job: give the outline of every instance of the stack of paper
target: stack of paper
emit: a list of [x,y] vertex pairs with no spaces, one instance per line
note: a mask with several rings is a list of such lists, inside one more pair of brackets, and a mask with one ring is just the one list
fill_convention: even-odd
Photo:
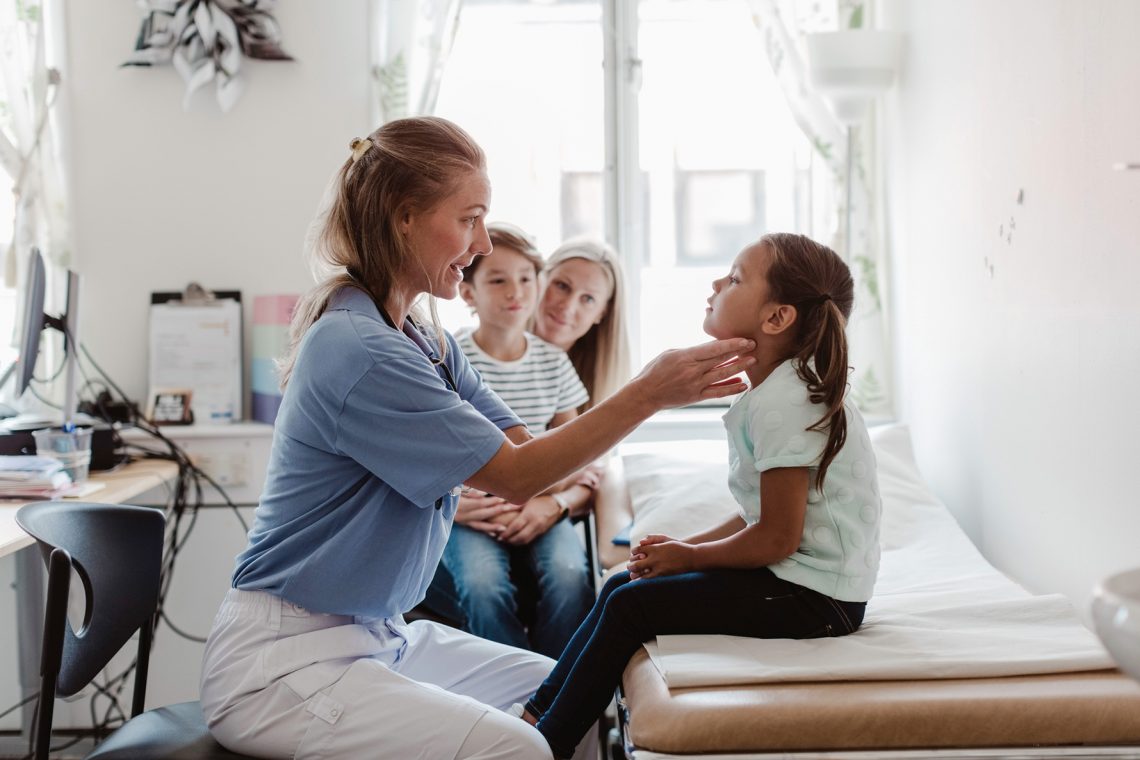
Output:
[[60,461],[49,457],[21,455],[0,455],[0,498],[42,499],[58,497],[71,485],[71,480]]

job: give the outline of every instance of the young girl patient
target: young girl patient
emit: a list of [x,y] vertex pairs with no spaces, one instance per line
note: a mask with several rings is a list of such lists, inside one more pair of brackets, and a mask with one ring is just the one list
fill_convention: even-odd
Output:
[[551,673],[525,707],[524,718],[538,727],[557,758],[566,758],[607,705],[631,656],[643,642],[663,634],[717,633],[762,638],[811,638],[851,634],[860,626],[879,566],[879,501],[875,460],[862,417],[844,398],[849,370],[845,326],[853,305],[853,282],[847,266],[828,248],[797,234],[771,234],[739,253],[728,275],[714,282],[703,329],[716,339],[737,336],[756,340],[755,363],[747,371],[751,386],[724,416],[730,451],[729,489],[741,507],[741,515],[685,540],[650,534],[632,549],[628,569],[608,582]]

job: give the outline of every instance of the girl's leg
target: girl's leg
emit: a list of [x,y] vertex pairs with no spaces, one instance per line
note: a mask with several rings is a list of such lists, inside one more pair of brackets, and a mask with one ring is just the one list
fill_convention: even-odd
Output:
[[528,565],[537,582],[537,600],[535,621],[529,634],[535,651],[555,659],[561,654],[573,633],[591,609],[595,595],[589,581],[589,572],[583,547],[576,531],[570,521],[564,520],[526,546]]
[[467,622],[466,630],[483,638],[524,649],[529,647],[525,629],[519,619],[516,596],[517,591],[510,579],[510,547],[502,545],[486,534],[460,525],[454,525],[441,562],[452,577],[459,602]]
[[553,702],[574,666],[579,656],[591,639],[600,621],[606,602],[615,591],[631,581],[629,574],[623,571],[617,573],[606,582],[592,608],[572,637],[549,675],[527,703],[525,707],[532,716],[539,717],[543,715]]
[[[819,604],[817,594],[777,578],[768,569],[697,572],[617,584],[592,612],[586,623],[594,622],[592,630],[579,629],[561,661],[530,704],[532,708],[546,707],[536,725],[550,744],[555,757],[567,757],[611,699],[629,659],[639,646],[656,635],[673,634],[715,633],[765,638],[810,638],[851,632],[838,607]],[[563,680],[551,702],[549,691],[556,674]]]

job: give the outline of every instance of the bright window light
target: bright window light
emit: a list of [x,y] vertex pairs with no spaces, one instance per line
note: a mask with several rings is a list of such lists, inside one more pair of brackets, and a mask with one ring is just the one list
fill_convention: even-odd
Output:
[[[813,175],[818,175],[809,143],[794,122],[765,55],[763,42],[744,0],[640,0],[633,29],[622,31],[607,30],[604,0],[533,2],[529,0],[468,0],[463,5],[454,47],[445,68],[436,113],[463,125],[486,150],[493,193],[491,219],[511,221],[534,233],[544,254],[554,249],[566,236],[583,232],[603,237],[606,229],[637,227],[638,250],[621,250],[634,300],[635,368],[664,349],[708,340],[700,328],[712,280],[723,275],[739,250],[769,230],[812,233]],[[607,137],[632,131],[637,162],[625,180],[635,187],[634,219],[608,224],[620,205],[608,197],[604,171]],[[618,49],[636,51],[640,85],[618,94],[630,101],[606,114],[603,39],[608,32],[629,35]],[[452,329],[474,323],[462,302],[440,303],[441,318]],[[634,110],[637,126],[606,124],[606,119]]]

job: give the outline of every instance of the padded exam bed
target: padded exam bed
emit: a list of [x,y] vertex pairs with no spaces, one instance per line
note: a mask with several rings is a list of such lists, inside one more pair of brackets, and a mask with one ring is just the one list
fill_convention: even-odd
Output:
[[[661,637],[638,652],[627,667],[619,693],[619,718],[625,755],[634,760],[674,758],[925,758],[942,757],[1067,758],[1140,757],[1140,685],[1117,670],[1062,597],[1033,597],[988,565],[918,475],[905,426],[872,430],[883,504],[883,556],[880,580],[863,628],[851,637],[805,642],[764,642],[712,636]],[[611,546],[609,539],[636,517],[630,532],[634,543],[649,531],[684,536],[735,510],[724,482],[727,466],[722,442],[687,442],[627,445],[615,465],[623,477],[607,478],[598,499],[597,526],[602,564],[615,567],[627,559],[628,548]],[[917,643],[910,628],[923,633]]]

